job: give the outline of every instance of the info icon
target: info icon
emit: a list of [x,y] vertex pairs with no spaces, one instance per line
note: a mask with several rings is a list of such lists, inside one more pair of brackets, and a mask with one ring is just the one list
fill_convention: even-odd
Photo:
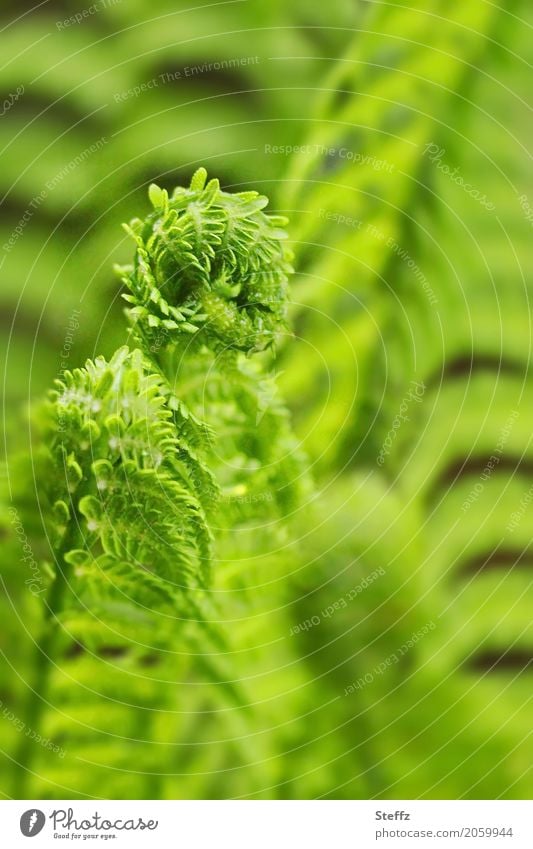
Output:
[[23,835],[27,837],[33,837],[40,833],[45,824],[46,818],[44,813],[37,809],[30,809],[23,813],[20,819],[20,828]]

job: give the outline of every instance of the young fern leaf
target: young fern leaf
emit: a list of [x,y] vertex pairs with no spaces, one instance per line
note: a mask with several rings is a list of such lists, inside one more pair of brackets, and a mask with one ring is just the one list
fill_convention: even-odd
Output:
[[[143,585],[171,597],[183,589],[206,585],[210,559],[210,535],[205,517],[215,488],[208,470],[197,461],[183,437],[178,434],[161,389],[161,379],[147,373],[141,352],[121,348],[108,363],[102,358],[87,363],[85,368],[66,373],[52,394],[49,444],[52,472],[48,479],[50,494],[56,516],[76,524],[76,548],[65,551],[65,560],[75,565],[75,577],[89,579],[96,593],[103,580],[103,566],[125,562],[138,565],[130,573],[115,570],[134,598]],[[209,486],[197,486],[198,481],[209,481]]]
[[[134,265],[118,269],[129,292],[125,294],[133,335],[170,386],[169,406],[182,416],[178,425],[188,435],[222,487],[229,524],[258,515],[285,516],[300,495],[301,459],[266,359],[276,339],[286,327],[291,252],[286,243],[285,218],[264,213],[268,200],[254,192],[232,194],[222,191],[217,180],[206,182],[207,172],[201,167],[194,175],[188,188],[176,188],[170,199],[166,191],[152,184],[148,193],[154,210],[143,221],[135,219],[126,228],[136,242]],[[214,442],[202,437],[202,422],[211,428]],[[249,358],[249,354],[263,352],[262,357]]]
[[[269,349],[285,323],[290,254],[284,242],[283,219],[263,213],[267,200],[253,192],[231,195],[220,191],[217,180],[206,183],[206,172],[199,168],[187,189],[177,188],[172,197],[153,185],[149,190],[154,212],[129,227],[137,244],[134,263],[125,273],[135,349],[121,347],[108,362],[102,356],[58,379],[42,415],[44,452],[36,469],[56,571],[47,602],[49,616],[35,656],[35,678],[27,712],[28,726],[37,727],[43,710],[43,694],[54,685],[50,658],[71,646],[82,653],[95,652],[94,665],[109,656],[126,658],[132,669],[146,661],[173,670],[173,654],[191,653],[196,673],[206,673],[233,705],[245,702],[220,654],[228,648],[207,605],[212,539],[210,524],[217,527],[216,544],[231,539],[237,525],[260,519],[268,528],[269,545],[275,536],[271,520],[284,521],[301,493],[302,462],[267,363],[247,355]],[[30,758],[26,741],[17,755],[19,763],[27,764]],[[24,793],[23,771],[16,792]],[[138,690],[140,707],[144,705],[144,691]]]
[[136,241],[137,247],[134,265],[120,270],[130,293],[123,296],[132,305],[129,312],[135,324],[135,331],[147,351],[163,347],[194,344],[205,345],[215,352],[261,350],[269,345],[286,321],[287,283],[292,255],[286,245],[285,218],[263,213],[268,199],[252,191],[231,194],[220,190],[218,180],[212,179],[206,184],[207,172],[201,167],[195,172],[188,189],[177,187],[169,199],[167,192],[154,185],[150,187],[149,196],[154,209],[143,222],[135,218],[126,228]]
[[[300,473],[285,409],[277,398],[273,382],[261,365],[251,363],[243,355],[269,347],[285,321],[290,253],[285,244],[284,219],[262,212],[268,201],[253,191],[233,195],[221,191],[215,179],[206,184],[206,169],[197,170],[188,189],[177,188],[170,199],[165,191],[152,185],[149,194],[154,210],[144,222],[135,221],[129,226],[137,245],[134,264],[126,271],[133,335],[144,350],[119,349],[108,363],[102,357],[64,376],[50,397],[48,434],[50,474],[45,475],[58,548],[80,582],[80,594],[97,597],[113,588],[133,600],[144,594],[178,600],[182,591],[207,586],[210,557],[210,533],[206,518],[219,493],[215,475],[227,491],[242,494],[232,504],[252,504],[243,497],[252,480],[268,492],[281,513],[290,506],[292,482]],[[228,509],[231,519],[251,512]]]

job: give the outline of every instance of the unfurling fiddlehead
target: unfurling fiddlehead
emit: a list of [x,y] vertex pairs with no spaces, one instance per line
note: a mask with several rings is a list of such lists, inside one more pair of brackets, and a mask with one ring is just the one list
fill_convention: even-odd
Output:
[[[268,355],[249,357],[271,348],[275,340],[286,327],[291,252],[286,243],[285,218],[264,213],[268,200],[254,192],[232,194],[221,191],[217,180],[206,181],[206,171],[201,167],[195,174],[188,189],[177,188],[169,199],[167,192],[152,184],[149,194],[154,209],[143,222],[135,218],[126,229],[136,242],[134,265],[118,269],[126,286],[132,332],[156,370],[163,374],[172,390],[169,405],[189,421],[189,438],[194,439],[194,429],[199,421],[206,423],[215,431],[214,449],[206,460],[214,472],[225,494],[241,493],[233,503],[249,514],[251,501],[245,501],[250,493],[269,493],[271,507],[283,515],[290,509],[300,488],[301,462],[286,416],[264,358]],[[200,438],[204,451],[209,442]],[[260,513],[265,514],[264,498]]]
[[52,528],[63,555],[79,582],[82,597],[92,586],[96,594],[125,585],[136,599],[142,589],[173,599],[188,588],[207,586],[211,536],[206,519],[214,507],[219,486],[242,493],[252,486],[272,492],[277,477],[281,484],[268,502],[286,510],[294,493],[298,461],[285,410],[277,397],[273,380],[243,354],[269,347],[284,324],[287,304],[287,276],[291,268],[281,219],[262,212],[267,200],[253,191],[234,195],[222,192],[214,179],[205,186],[206,172],[199,168],[187,189],[177,188],[170,201],[166,192],[153,185],[149,194],[155,209],[144,222],[135,221],[128,228],[137,242],[134,266],[123,270],[134,337],[144,350],[122,348],[107,362],[101,357],[58,380],[49,405],[47,499],[53,506]]
[[[48,616],[36,656],[37,675],[27,712],[30,723],[37,724],[47,688],[47,667],[62,633],[57,622],[68,622],[68,637],[96,652],[139,639],[141,625],[148,648],[163,648],[176,638],[176,627],[191,619],[212,636],[210,644],[223,645],[207,614],[212,540],[228,536],[237,525],[256,521],[280,523],[297,502],[301,489],[301,459],[266,359],[277,335],[285,328],[290,253],[285,245],[284,219],[263,213],[267,200],[253,192],[227,194],[199,168],[188,189],[178,188],[169,200],[166,192],[152,185],[149,194],[154,209],[143,222],[135,220],[127,228],[137,241],[134,264],[120,270],[126,285],[134,350],[123,347],[108,361],[101,357],[63,375],[37,419],[45,448],[34,466],[51,554],[48,572],[56,575],[47,600]],[[20,751],[19,762],[27,764],[28,751]],[[211,518],[216,516],[215,532],[210,530]]]
[[134,266],[123,269],[125,282],[131,292],[125,298],[132,306],[130,313],[135,322],[137,334],[147,350],[183,344],[190,346],[191,338],[217,352],[228,350],[252,351],[262,349],[273,341],[286,321],[287,284],[291,255],[286,245],[285,218],[265,214],[263,210],[269,200],[254,191],[232,194],[220,190],[218,180],[212,179],[206,184],[206,171],[201,167],[195,174],[188,189],[178,187],[169,199],[167,192],[154,185],[150,189],[150,198],[155,210],[143,221],[135,218],[127,228],[137,243]]
[[125,571],[134,563],[142,564],[142,581],[149,581],[151,589],[171,597],[180,589],[204,584],[209,562],[209,534],[204,513],[215,490],[208,471],[201,468],[184,439],[178,433],[166,404],[160,378],[145,373],[141,351],[121,348],[108,363],[102,357],[67,375],[52,395],[57,426],[49,449],[57,472],[50,477],[54,491],[54,508],[67,524],[72,518],[78,522],[85,546],[66,554],[67,561],[76,565],[75,573],[85,584],[100,580],[102,557],[109,568],[112,561]]

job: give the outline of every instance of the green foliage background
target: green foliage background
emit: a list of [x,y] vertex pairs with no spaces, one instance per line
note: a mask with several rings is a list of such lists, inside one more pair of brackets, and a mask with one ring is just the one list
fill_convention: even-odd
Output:
[[[1,255],[5,445],[1,507],[2,600],[0,646],[0,787],[5,797],[52,798],[527,798],[531,792],[531,509],[524,500],[531,486],[531,227],[525,203],[533,204],[530,158],[531,19],[528,3],[428,2],[414,9],[395,2],[224,2],[206,6],[137,0],[102,4],[79,23],[64,24],[81,6],[64,0],[34,9],[10,2],[3,6],[2,101],[24,85],[24,92],[0,118],[1,246],[25,216],[21,234]],[[271,209],[289,216],[297,273],[292,285],[292,336],[285,337],[273,363],[314,481],[315,497],[293,513],[285,530],[276,522],[226,535],[215,556],[212,590],[222,645],[201,618],[165,636],[164,648],[146,658],[135,622],[122,634],[129,647],[104,644],[83,616],[66,623],[36,728],[26,708],[39,666],[43,604],[29,592],[23,550],[9,511],[14,487],[33,495],[33,478],[22,479],[16,456],[37,457],[25,416],[59,374],[66,336],[73,336],[67,367],[81,365],[87,356],[110,353],[126,341],[120,293],[112,263],[129,261],[131,249],[119,223],[147,211],[146,186],[185,184],[201,163],[230,191],[257,189],[271,197]],[[40,560],[50,556],[37,512],[22,538]],[[400,656],[404,643],[425,627],[428,632]],[[25,735],[29,730],[52,742],[55,751]],[[350,684],[368,676],[365,685],[345,695]],[[93,649],[79,652],[71,635]],[[288,155],[279,146],[304,146]]]

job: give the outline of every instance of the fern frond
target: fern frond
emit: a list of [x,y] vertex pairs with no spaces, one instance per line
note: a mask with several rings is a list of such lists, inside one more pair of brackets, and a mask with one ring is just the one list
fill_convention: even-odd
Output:
[[[207,469],[203,469],[173,424],[179,413],[170,411],[161,390],[161,378],[147,372],[141,351],[121,348],[108,363],[103,357],[86,363],[85,368],[65,373],[53,393],[49,411],[50,428],[47,434],[52,471],[47,480],[48,496],[56,512],[63,514],[63,523],[76,523],[76,548],[86,551],[86,561],[75,560],[77,573],[82,574],[88,568],[95,582],[100,571],[93,562],[104,555],[119,562],[125,558],[138,565],[132,590],[153,575],[178,588],[205,585],[210,563],[210,533],[207,526],[206,511],[210,509],[214,485]],[[197,490],[193,482],[209,480],[210,486]]]
[[[220,190],[218,180],[207,181],[207,172],[201,167],[194,175],[188,188],[176,188],[169,199],[168,193],[153,184],[148,192],[154,210],[143,220],[135,219],[127,228],[137,242],[134,264],[122,272],[133,335],[170,386],[169,406],[182,414],[176,425],[179,432],[190,435],[195,456],[203,458],[203,466],[212,470],[225,493],[221,513],[227,526],[256,517],[285,516],[303,493],[303,460],[271,373],[273,343],[286,327],[291,252],[286,245],[285,219],[262,212],[269,201],[255,192],[228,193]],[[209,428],[208,439],[201,428]]]
[[[232,556],[248,557],[247,542],[253,536],[256,546],[282,542],[288,516],[297,508],[306,480],[302,456],[291,431],[288,413],[277,392],[266,351],[284,326],[290,265],[282,219],[261,212],[268,201],[253,191],[234,195],[221,192],[215,179],[206,185],[206,172],[199,168],[187,189],[177,189],[172,196],[152,185],[149,196],[155,209],[144,222],[131,223],[137,246],[134,264],[127,274],[133,337],[141,348],[122,347],[109,359],[88,360],[83,368],[63,372],[39,417],[42,450],[35,470],[55,572],[47,602],[49,614],[38,650],[46,659],[39,667],[28,710],[29,723],[37,724],[43,712],[41,696],[55,687],[50,658],[58,653],[93,653],[95,663],[124,658],[132,675],[142,678],[146,662],[178,680],[191,665],[200,690],[210,681],[231,709],[244,709],[247,698],[226,661],[229,643],[219,624],[220,616],[208,593],[214,538],[220,562],[232,547]],[[176,733],[170,698],[166,735]],[[144,693],[134,689],[133,702],[144,708]],[[26,741],[19,754],[20,763],[29,760]],[[85,754],[86,736],[79,737],[79,751]],[[119,751],[113,768],[122,769]]]
[[131,293],[124,296],[130,305],[129,317],[146,350],[167,348],[171,345],[206,345],[212,350],[259,350],[270,344],[285,323],[287,300],[287,278],[292,269],[290,265],[291,254],[285,244],[287,233],[282,229],[287,219],[262,212],[269,200],[253,191],[232,194],[221,191],[215,178],[206,184],[207,172],[201,167],[194,175],[188,189],[177,187],[171,197],[156,185],[151,186],[149,194],[154,210],[144,221],[133,220],[127,229],[135,240],[137,246],[134,265],[121,270],[123,280]]

